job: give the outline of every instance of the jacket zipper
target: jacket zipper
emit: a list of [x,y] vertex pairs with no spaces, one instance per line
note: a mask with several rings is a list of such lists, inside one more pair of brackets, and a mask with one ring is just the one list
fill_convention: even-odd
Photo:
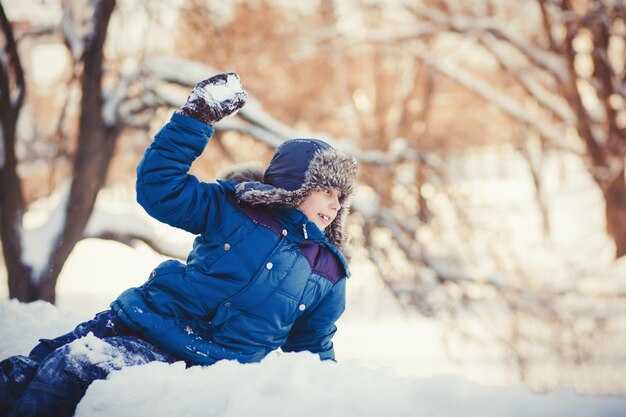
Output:
[[306,227],[306,223],[302,225],[304,226],[303,227],[304,239],[308,239],[308,235]]

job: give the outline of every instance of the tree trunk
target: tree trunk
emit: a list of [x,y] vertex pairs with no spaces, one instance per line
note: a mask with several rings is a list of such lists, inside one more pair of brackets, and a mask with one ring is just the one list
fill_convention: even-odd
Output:
[[58,278],[64,264],[77,243],[83,238],[84,231],[92,212],[98,192],[104,184],[119,132],[118,128],[107,128],[102,117],[102,91],[103,51],[109,20],[115,6],[115,0],[104,0],[97,3],[94,32],[84,52],[83,60],[81,113],[79,122],[78,145],[74,161],[72,182],[66,210],[65,221],[60,238],[49,259],[48,266],[36,284],[36,298],[55,303],[55,289]]
[[2,243],[3,255],[8,276],[9,297],[25,301],[30,301],[31,287],[31,269],[21,262],[22,254],[21,241],[19,228],[24,210],[24,201],[19,179],[16,172],[17,161],[15,155],[14,143],[15,133],[15,124],[2,114],[2,126],[5,152],[4,163],[0,169],[0,236]]
[[21,262],[22,252],[19,225],[21,224],[25,206],[20,180],[17,174],[17,160],[15,152],[16,125],[25,92],[24,76],[12,28],[0,3],[0,25],[6,59],[0,62],[0,126],[2,138],[2,143],[0,159],[0,238],[8,277],[9,295],[24,301],[28,300],[32,289],[30,284],[31,269]]
[[[41,299],[51,302],[55,302],[55,289],[58,277],[64,264],[77,242],[81,240],[95,203],[98,192],[104,184],[120,128],[107,128],[102,118],[102,92],[101,83],[103,63],[103,49],[110,17],[115,7],[115,0],[103,0],[96,3],[94,32],[87,35],[85,51],[83,57],[81,116],[80,114],[78,145],[75,157],[72,181],[63,230],[41,275],[35,277],[31,268],[22,262],[21,238],[20,227],[25,207],[20,181],[17,175],[17,161],[14,148],[15,130],[18,109],[12,109],[9,91],[10,83],[6,82],[8,69],[0,66],[1,97],[2,112],[1,119],[4,138],[5,161],[0,168],[0,228],[4,257],[9,279],[9,296],[25,302]],[[19,63],[16,47],[12,57]],[[12,40],[12,32],[9,37],[3,24],[3,33]]]
[[626,178],[624,168],[621,172],[607,187],[603,187],[606,204],[605,210],[607,226],[607,233],[614,239],[616,247],[616,258],[626,255]]
[[31,290],[31,269],[21,262],[22,254],[21,241],[19,227],[21,223],[25,205],[17,170],[17,163],[14,146],[15,138],[15,122],[10,119],[8,112],[5,113],[3,108],[1,119],[4,142],[4,162],[0,170],[0,238],[2,242],[3,255],[8,276],[9,297],[17,298],[21,301],[29,301]]

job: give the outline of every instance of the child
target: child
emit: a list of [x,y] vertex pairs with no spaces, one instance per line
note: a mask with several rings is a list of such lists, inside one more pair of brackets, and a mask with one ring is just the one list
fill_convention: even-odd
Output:
[[236,73],[223,73],[200,82],[184,104],[157,135],[137,168],[137,199],[149,214],[163,222],[198,235],[185,264],[172,260],[160,264],[141,287],[128,289],[111,304],[111,310],[97,314],[93,320],[80,324],[74,331],[52,340],[42,339],[27,357],[17,355],[0,362],[0,414],[14,416],[71,416],[91,381],[105,378],[111,370],[152,361],[174,362],[182,359],[189,365],[210,365],[224,358],[244,363],[259,361],[273,350],[314,352],[324,359],[334,360],[332,338],[336,330],[335,322],[343,312],[345,303],[345,278],[349,275],[346,261],[340,251],[346,239],[342,227],[357,171],[356,160],[337,152],[325,142],[314,139],[296,139],[285,142],[277,148],[267,169],[235,169],[216,183],[203,183],[187,173],[192,163],[202,152],[213,132],[212,125],[243,107],[246,97]]

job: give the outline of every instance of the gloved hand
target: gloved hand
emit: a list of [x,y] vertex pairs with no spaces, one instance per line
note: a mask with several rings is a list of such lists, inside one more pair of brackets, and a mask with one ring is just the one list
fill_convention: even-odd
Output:
[[239,76],[233,72],[223,73],[213,76],[198,83],[191,93],[186,102],[177,112],[205,123],[211,125],[217,122],[227,116],[235,113],[244,106],[247,98],[247,93],[242,89]]

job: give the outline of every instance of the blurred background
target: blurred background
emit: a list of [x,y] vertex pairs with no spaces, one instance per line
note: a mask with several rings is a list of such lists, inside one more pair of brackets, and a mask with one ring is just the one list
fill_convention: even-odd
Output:
[[[268,162],[274,148],[286,138],[316,136],[359,158],[359,184],[348,226],[352,236],[350,294],[345,333],[337,335],[352,357],[417,372],[429,366],[425,346],[431,346],[454,362],[469,363],[474,376],[488,368],[506,376],[497,381],[521,382],[536,390],[566,385],[588,393],[626,393],[626,175],[626,3],[622,0],[341,0],[236,0],[1,0],[0,5],[0,133],[0,233],[3,252],[0,296],[28,302],[40,299],[72,307],[103,294],[144,281],[131,264],[168,255],[184,259],[192,238],[155,224],[134,204],[135,167],[155,134],[198,81],[221,71],[236,70],[252,99],[237,116],[220,122],[211,143],[191,171],[204,181],[212,181],[231,164],[252,161]],[[95,280],[111,263],[120,268],[99,283]],[[123,252],[113,241],[136,252]]]

